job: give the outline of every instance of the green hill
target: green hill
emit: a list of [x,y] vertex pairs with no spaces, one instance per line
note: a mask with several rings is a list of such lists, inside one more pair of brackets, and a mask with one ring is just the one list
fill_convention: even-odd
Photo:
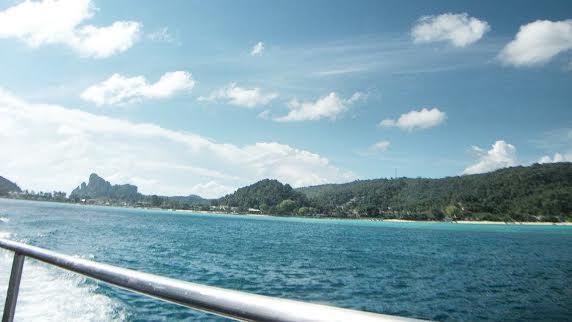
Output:
[[462,219],[535,221],[540,220],[559,221],[572,218],[572,163],[554,163],[552,164],[537,164],[526,167],[522,166],[498,170],[490,173],[441,178],[442,179],[406,178],[363,180],[342,184],[332,184],[301,188],[297,190],[304,193],[312,205],[326,215],[339,216],[417,219],[440,219],[447,217]]
[[5,178],[0,176],[0,196],[3,196],[8,195],[9,192],[21,192],[21,189],[14,183]]
[[240,188],[235,192],[214,201],[213,204],[219,206],[235,207],[244,210],[251,208],[259,209],[266,213],[279,214],[290,214],[303,212],[308,210],[309,203],[306,197],[301,193],[295,190],[289,184],[283,184],[276,180],[265,179],[251,185]]

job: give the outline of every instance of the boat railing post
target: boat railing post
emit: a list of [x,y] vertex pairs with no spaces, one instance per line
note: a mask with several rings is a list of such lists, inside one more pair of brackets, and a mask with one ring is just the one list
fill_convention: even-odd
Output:
[[14,253],[14,256],[10,278],[6,298],[2,320],[2,322],[12,322],[14,318],[15,311],[19,290],[21,278],[25,256],[18,253]]

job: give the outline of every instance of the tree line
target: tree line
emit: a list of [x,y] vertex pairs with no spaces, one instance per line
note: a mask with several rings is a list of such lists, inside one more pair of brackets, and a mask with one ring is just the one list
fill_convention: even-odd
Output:
[[424,220],[481,220],[504,221],[572,221],[572,163],[554,163],[507,168],[484,174],[457,176],[437,179],[417,178],[404,178],[361,180],[343,184],[331,184],[294,189],[275,180],[263,180],[250,186],[239,189],[234,193],[214,201],[213,205],[224,205],[241,209],[255,208],[269,214],[292,215],[312,215],[336,217],[361,217]]

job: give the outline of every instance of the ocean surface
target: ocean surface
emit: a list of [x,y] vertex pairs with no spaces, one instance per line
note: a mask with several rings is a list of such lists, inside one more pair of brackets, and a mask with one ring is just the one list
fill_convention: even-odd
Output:
[[[397,223],[348,220],[321,220],[256,216],[220,215],[73,205],[0,199],[0,236],[88,259],[189,281],[262,294],[389,314],[435,320],[473,321],[571,320],[572,316],[572,226],[470,225],[439,223]],[[191,320],[220,321],[224,319],[145,297],[112,287],[26,258],[15,321],[164,321]],[[4,300],[12,257],[9,251],[0,251],[0,302]]]

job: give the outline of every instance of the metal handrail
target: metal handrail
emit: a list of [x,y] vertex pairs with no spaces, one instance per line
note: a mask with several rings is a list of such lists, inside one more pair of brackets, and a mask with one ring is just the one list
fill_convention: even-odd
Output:
[[14,316],[23,264],[25,257],[29,257],[103,282],[165,301],[174,303],[197,310],[239,320],[252,321],[416,321],[413,319],[393,316],[340,308],[336,307],[299,301],[283,299],[192,283],[101,263],[74,257],[18,242],[0,238],[0,247],[15,252],[3,316],[3,322],[11,322]]

